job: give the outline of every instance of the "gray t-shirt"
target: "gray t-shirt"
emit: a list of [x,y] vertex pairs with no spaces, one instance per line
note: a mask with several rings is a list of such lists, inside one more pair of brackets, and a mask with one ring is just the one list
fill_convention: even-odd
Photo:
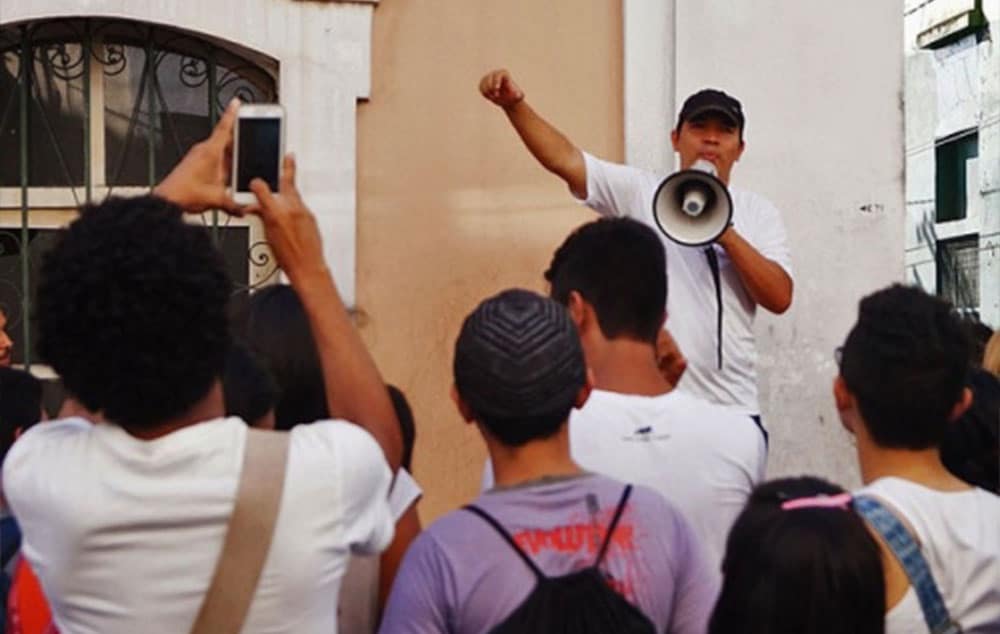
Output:
[[[411,633],[480,634],[499,624],[524,601],[536,583],[533,573],[495,530],[475,514],[461,509],[444,516],[429,527],[409,548],[395,582],[380,631],[388,634]],[[667,501],[650,489],[635,486],[600,569],[610,576],[611,585],[645,613],[661,632],[703,634],[718,591],[717,575],[710,573],[704,551],[684,519]],[[592,565],[625,485],[604,475],[588,474],[576,477],[509,489],[494,489],[481,495],[474,503],[497,519],[547,576],[560,576]]]

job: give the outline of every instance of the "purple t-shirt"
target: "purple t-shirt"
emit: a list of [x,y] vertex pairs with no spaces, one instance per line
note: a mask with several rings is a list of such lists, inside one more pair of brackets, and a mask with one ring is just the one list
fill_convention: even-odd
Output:
[[[499,624],[524,601],[535,585],[535,576],[491,525],[469,511],[461,510],[448,514],[431,525],[409,548],[394,584],[380,632],[388,634],[411,633],[480,634]],[[660,632],[703,634],[718,591],[719,573],[710,569],[701,547],[685,520],[668,502],[651,489],[634,487],[600,569],[611,576],[611,585],[648,616]],[[497,519],[547,576],[560,576],[592,565],[625,485],[604,475],[588,474],[567,479],[512,488],[490,490],[473,503]]]

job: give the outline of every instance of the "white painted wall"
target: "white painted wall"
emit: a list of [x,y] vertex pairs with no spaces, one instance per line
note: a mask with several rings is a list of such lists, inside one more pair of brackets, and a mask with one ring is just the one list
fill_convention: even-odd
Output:
[[669,142],[668,132],[675,108],[676,96],[673,70],[675,66],[675,41],[674,2],[661,0],[623,0],[623,43],[625,104],[624,123],[626,141],[625,158],[627,164],[653,171],[668,173],[674,170],[675,157]]
[[[905,255],[907,279],[933,292],[936,288],[935,240],[978,233],[980,242],[979,264],[980,317],[994,328],[1000,328],[1000,46],[1000,0],[981,0],[981,7],[989,24],[989,37],[977,42],[974,37],[939,50],[924,50],[917,47],[917,34],[960,11],[972,9],[974,0],[906,0],[904,14],[904,39],[906,98],[906,192],[907,217]],[[941,223],[934,223],[935,197],[935,140],[970,127],[979,127],[979,153],[970,181],[968,215],[964,220]]]
[[375,0],[359,0],[340,2],[302,2],[287,0],[213,0],[207,3],[190,0],[0,0],[0,24],[57,17],[115,17],[160,24],[193,31],[236,44],[276,58],[280,66],[279,96],[287,112],[287,147],[297,155],[299,186],[318,219],[322,233],[326,258],[336,277],[345,301],[353,304],[355,295],[356,177],[356,100],[369,96],[372,16]]
[[[625,42],[626,51],[655,50],[663,40],[673,48],[650,85],[657,91],[661,79],[671,87],[674,102],[626,90],[626,113],[635,120],[672,122],[684,97],[703,87],[720,88],[740,98],[747,116],[747,151],[734,172],[734,182],[768,197],[782,209],[792,248],[796,282],[794,304],[781,318],[761,312],[758,318],[759,381],[765,422],[772,432],[769,475],[815,473],[848,485],[859,481],[854,454],[832,404],[831,383],[836,371],[832,355],[856,317],[857,303],[863,295],[903,278],[903,227],[902,2],[845,0],[834,3],[757,0],[748,3],[725,0],[625,0],[627,39],[629,23],[662,23],[661,14],[672,15],[674,33],[649,34],[651,29],[633,30],[637,37],[651,37],[653,42]],[[628,157],[644,157],[649,138],[665,139],[667,122],[663,128],[625,131]],[[651,61],[626,57],[636,73],[657,72]]]

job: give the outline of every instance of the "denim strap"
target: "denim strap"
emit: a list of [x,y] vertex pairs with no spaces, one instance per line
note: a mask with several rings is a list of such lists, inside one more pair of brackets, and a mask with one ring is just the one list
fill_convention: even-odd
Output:
[[854,508],[883,539],[903,568],[917,595],[925,621],[931,634],[957,634],[962,632],[961,626],[952,619],[938,589],[930,569],[917,544],[898,518],[879,501],[871,496],[859,496],[854,498]]

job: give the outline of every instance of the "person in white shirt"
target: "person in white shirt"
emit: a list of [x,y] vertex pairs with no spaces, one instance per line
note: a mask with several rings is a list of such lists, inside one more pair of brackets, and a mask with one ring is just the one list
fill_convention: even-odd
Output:
[[[4,464],[4,491],[24,533],[23,552],[42,583],[59,631],[75,633],[173,633],[190,631],[211,580],[234,504],[249,428],[239,418],[225,418],[221,379],[230,340],[226,307],[232,290],[220,256],[204,228],[184,221],[181,212],[216,208],[236,210],[223,182],[238,102],[233,101],[208,140],[195,146],[151,196],[113,199],[85,208],[44,260],[37,306],[40,351],[85,409],[100,412],[105,423],[72,418],[37,426],[16,441]],[[274,535],[243,629],[248,632],[336,632],[337,595],[350,553],[377,553],[391,541],[394,527],[386,497],[401,454],[399,430],[386,388],[350,319],[323,259],[317,223],[295,189],[295,162],[287,156],[278,194],[257,178],[251,185],[260,203],[244,211],[259,215],[277,260],[303,300],[320,351],[332,420],[294,429],[289,434],[287,466]]]
[[575,230],[556,251],[545,274],[552,298],[566,307],[579,332],[587,364],[594,374],[595,388],[585,406],[572,412],[570,420],[571,456],[584,468],[622,480],[650,486],[677,507],[698,534],[717,573],[729,530],[755,486],[763,477],[766,464],[765,439],[750,417],[677,390],[664,378],[656,361],[656,341],[666,316],[664,309],[668,285],[662,244],[653,230],[637,221],[624,218],[596,220]]
[[[764,197],[730,186],[734,209],[732,225],[709,247],[682,246],[663,236],[672,291],[669,296],[667,324],[689,364],[678,389],[759,418],[760,411],[756,382],[756,345],[752,327],[758,305],[777,314],[785,312],[792,302],[793,282],[785,231],[779,211]],[[565,181],[574,196],[604,216],[630,217],[655,228],[652,199],[664,175],[602,161],[582,151],[527,104],[524,94],[505,69],[488,73],[479,83],[482,95],[502,108],[532,155],[547,169]],[[686,99],[670,139],[680,159],[680,169],[688,169],[700,158],[715,165],[719,179],[728,186],[733,165],[743,155],[745,118],[739,101],[717,90],[703,90]],[[718,270],[718,283],[712,269]]]
[[[915,288],[894,285],[862,299],[858,319],[838,354],[840,369],[832,388],[843,426],[854,434],[864,487],[856,493],[879,499],[918,545],[950,615],[967,633],[1000,633],[1000,497],[966,483],[950,473],[941,461],[939,447],[950,426],[969,406],[972,394],[966,386],[969,373],[968,341],[961,324],[950,305]],[[901,565],[882,540],[886,585],[886,633],[909,634],[928,630],[918,597]]]

